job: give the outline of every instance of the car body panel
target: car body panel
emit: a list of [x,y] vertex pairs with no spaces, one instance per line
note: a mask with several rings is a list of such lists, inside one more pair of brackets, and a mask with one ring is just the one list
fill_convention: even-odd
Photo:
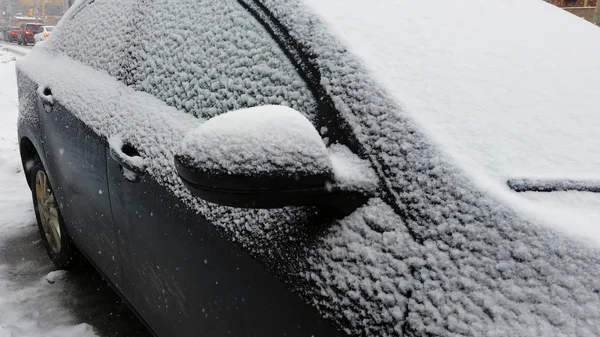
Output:
[[3,40],[9,42],[16,42],[18,38],[19,27],[13,27],[11,28],[9,28],[3,32]]
[[[64,194],[98,193],[105,183],[97,178],[103,174],[97,170],[91,185],[84,192],[77,181],[63,179],[68,174],[73,177],[77,168],[105,163],[108,172],[109,192],[117,233],[117,241],[122,252],[123,286],[116,287],[147,323],[160,335],[196,336],[201,330],[210,335],[223,335],[229,332],[233,335],[266,336],[344,335],[332,322],[321,317],[316,309],[304,301],[276,275],[270,273],[274,269],[292,268],[289,266],[267,266],[236,244],[218,227],[213,225],[181,199],[174,197],[172,190],[155,181],[157,165],[150,165],[141,181],[133,183],[124,179],[120,168],[112,159],[109,151],[98,146],[104,141],[98,134],[119,135],[124,141],[139,144],[161,142],[161,148],[155,150],[169,152],[190,127],[201,122],[196,118],[176,110],[150,95],[134,91],[108,76],[103,77],[95,70],[76,61],[50,57],[36,58],[45,45],[34,49],[20,65],[52,88],[57,107],[64,105],[74,116],[52,112],[43,118],[55,115],[44,129],[54,130],[45,156],[64,166],[58,169],[64,185]],[[106,255],[95,253],[97,243],[90,241],[101,232],[109,230],[108,224],[94,224],[83,228],[65,217],[68,229],[78,232],[73,235],[76,244],[106,276]],[[92,221],[84,216],[103,212],[103,208],[80,213],[70,210],[85,223]],[[66,66],[72,74],[68,81],[54,81],[56,74],[62,73]],[[100,120],[114,122],[115,127],[93,132]],[[59,159],[61,147],[64,155],[68,151],[81,158]],[[70,139],[81,139],[78,149],[68,149]],[[159,155],[151,151],[140,154],[149,158]],[[174,139],[162,138],[167,129]],[[79,116],[87,121],[81,126]],[[51,162],[49,171],[56,170]],[[96,95],[104,99],[95,101]],[[31,72],[33,63],[37,70]],[[89,200],[100,198],[97,194]],[[90,175],[91,171],[80,170]]]
[[160,336],[339,336],[343,336],[332,323],[322,318],[315,309],[305,303],[278,279],[265,270],[264,266],[228,240],[202,216],[194,211],[146,174],[139,182],[130,182],[124,178],[116,162],[108,162],[111,199],[120,241],[123,245],[125,279],[127,284],[126,297]]
[[55,101],[50,112],[46,112],[47,106],[40,100],[39,107],[41,114],[42,133],[44,142],[45,166],[50,174],[55,193],[70,234],[78,245],[96,264],[112,283],[119,287],[122,279],[121,258],[114,229],[107,182],[105,156],[108,142],[96,133],[67,110],[59,101]]
[[25,23],[20,26],[18,36],[18,42],[22,44],[34,43],[35,42],[34,35],[41,29],[42,25],[38,23],[36,24],[29,23]]
[[48,27],[53,28],[55,27],[53,26],[42,26],[42,30],[34,35],[34,43],[35,43],[47,40],[50,36],[51,35],[51,31],[48,31]]

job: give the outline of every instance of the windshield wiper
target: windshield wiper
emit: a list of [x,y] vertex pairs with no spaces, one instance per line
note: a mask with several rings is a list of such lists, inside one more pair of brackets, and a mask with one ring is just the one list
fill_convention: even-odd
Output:
[[596,180],[582,180],[560,179],[534,179],[520,178],[518,179],[511,179],[507,180],[507,184],[513,191],[520,192],[548,192],[571,191],[591,192],[600,193],[600,181]]

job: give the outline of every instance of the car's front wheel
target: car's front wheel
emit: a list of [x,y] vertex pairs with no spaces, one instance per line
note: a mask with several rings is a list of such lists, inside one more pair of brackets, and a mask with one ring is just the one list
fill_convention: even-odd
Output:
[[32,188],[32,193],[34,208],[38,226],[45,249],[56,267],[60,269],[69,269],[81,263],[80,255],[66,230],[66,228],[53,190],[41,161],[37,159],[28,174]]

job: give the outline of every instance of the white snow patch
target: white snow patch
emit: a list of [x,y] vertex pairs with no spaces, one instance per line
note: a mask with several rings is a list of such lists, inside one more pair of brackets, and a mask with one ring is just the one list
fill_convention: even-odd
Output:
[[114,135],[108,138],[108,143],[111,149],[116,152],[119,157],[124,163],[132,166],[141,170],[144,170],[146,160],[140,156],[132,156],[125,153],[123,151],[125,144],[120,136]]
[[48,283],[52,284],[56,282],[57,281],[63,280],[65,277],[67,272],[63,270],[56,270],[47,274],[45,278]]
[[331,172],[331,163],[325,146],[316,130],[309,120],[300,113],[286,106],[265,105],[257,107],[228,112],[212,118],[188,133],[183,140],[180,155],[190,158],[196,166],[211,171],[226,172],[230,174],[257,175],[281,172],[291,175],[302,175]]
[[47,103],[52,105],[53,103],[54,105],[54,99],[52,95],[50,94],[46,94],[46,92],[45,92],[48,88],[48,86],[43,85],[39,85],[37,90],[37,94]]
[[332,164],[336,185],[343,189],[369,191],[373,191],[377,188],[378,180],[376,173],[371,167],[370,162],[362,159],[345,146],[340,144],[332,144],[329,148],[330,157]]
[[31,49],[31,48],[20,46],[13,44],[5,43],[0,41],[0,47],[4,50],[9,52],[10,54],[4,56],[9,59],[12,57],[16,57],[14,55],[22,56],[28,54]]
[[[72,315],[59,299],[64,293],[65,289],[62,284],[49,284],[48,279],[57,280],[63,271],[52,272],[46,276],[32,283],[23,283],[18,274],[27,272],[31,267],[27,260],[16,264],[0,264],[0,337],[97,337],[89,324],[75,324]],[[18,108],[15,63],[11,61],[6,63],[0,62],[0,212],[0,253],[7,249],[7,241],[29,230],[35,230],[35,218],[32,207],[31,194],[23,174],[18,150],[17,129]],[[0,50],[0,59],[15,59],[4,50]]]
[[9,51],[8,50],[0,45],[0,64],[8,63],[16,60],[16,57],[7,52]]

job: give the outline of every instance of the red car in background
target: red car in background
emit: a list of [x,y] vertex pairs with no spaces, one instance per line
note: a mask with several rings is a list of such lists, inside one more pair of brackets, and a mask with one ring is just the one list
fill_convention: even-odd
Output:
[[34,35],[38,33],[42,30],[43,24],[39,23],[26,23],[21,25],[17,35],[17,43],[26,45],[30,43],[34,45]]

